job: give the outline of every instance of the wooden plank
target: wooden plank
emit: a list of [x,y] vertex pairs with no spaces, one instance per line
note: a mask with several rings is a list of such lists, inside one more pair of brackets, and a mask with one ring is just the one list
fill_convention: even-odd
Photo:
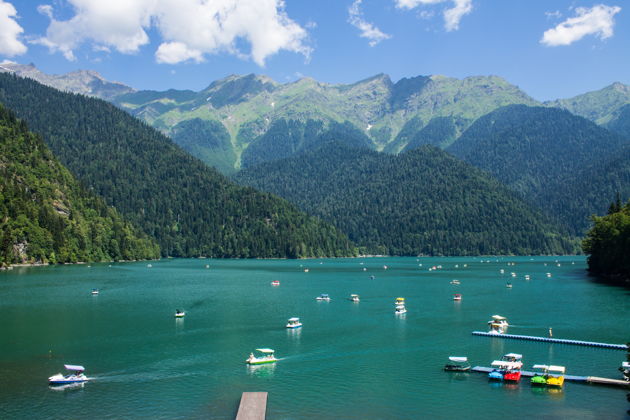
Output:
[[266,407],[268,392],[243,392],[240,403],[238,412],[235,420],[265,420],[266,414]]

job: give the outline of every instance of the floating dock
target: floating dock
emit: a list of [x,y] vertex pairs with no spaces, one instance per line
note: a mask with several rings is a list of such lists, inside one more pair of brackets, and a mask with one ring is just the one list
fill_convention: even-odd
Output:
[[624,344],[614,344],[593,342],[574,340],[552,338],[520,335],[508,334],[500,334],[477,331],[472,331],[473,335],[497,338],[524,340],[543,342],[585,346],[622,350],[628,350],[628,346]]
[[266,414],[266,407],[268,392],[243,392],[240,403],[237,415],[235,420],[265,420]]
[[[621,386],[626,387],[630,387],[630,382],[623,380],[604,378],[592,376],[584,376],[564,375],[564,379],[567,381],[596,384],[607,385]],[[471,369],[475,372],[488,373],[495,369],[488,367],[476,366]],[[521,375],[525,377],[532,377],[536,374],[534,372],[526,371],[521,371]]]

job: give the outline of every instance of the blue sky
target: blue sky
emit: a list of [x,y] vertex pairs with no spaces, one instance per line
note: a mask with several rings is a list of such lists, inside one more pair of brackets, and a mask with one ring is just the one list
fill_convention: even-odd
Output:
[[604,87],[616,81],[630,84],[630,7],[622,0],[580,1],[556,0],[165,0],[0,0],[0,59],[24,63],[33,62],[46,73],[62,73],[79,69],[94,69],[110,80],[117,80],[138,89],[202,89],[214,80],[233,74],[263,73],[282,83],[306,76],[328,83],[350,83],[385,72],[395,81],[403,77],[438,74],[460,78],[475,75],[500,75],[538,100],[567,97]]

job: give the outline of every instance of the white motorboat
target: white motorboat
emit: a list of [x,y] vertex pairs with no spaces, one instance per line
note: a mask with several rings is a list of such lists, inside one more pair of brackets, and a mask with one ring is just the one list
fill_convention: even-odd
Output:
[[460,294],[454,294],[453,299],[455,301],[461,301],[462,299],[462,295]]
[[265,348],[256,349],[256,351],[262,355],[257,357],[251,352],[249,357],[246,361],[247,364],[253,365],[257,365],[269,363],[274,363],[279,359],[276,359],[274,355],[275,351],[273,349]]
[[355,294],[351,294],[350,296],[350,300],[353,302],[360,302],[360,300],[359,295]]
[[90,379],[83,373],[86,369],[82,366],[78,365],[63,365],[67,370],[73,372],[67,375],[59,373],[48,378],[49,385],[63,385],[81,383],[86,382]]
[[302,323],[300,322],[300,318],[296,317],[293,317],[288,320],[288,325],[287,323],[286,328],[292,328],[290,329],[300,328],[302,327]]
[[331,299],[328,294],[321,294],[320,296],[316,297],[316,300],[321,301],[330,301]]
[[488,321],[488,326],[489,324],[490,329],[489,333],[498,334],[502,334],[506,332],[509,326],[507,318],[499,315],[493,315],[492,320]]
[[184,311],[182,310],[177,309],[174,316],[177,318],[182,318],[186,315]]
[[94,295],[98,295],[99,293],[99,289],[95,288],[93,290],[92,288],[91,294]]

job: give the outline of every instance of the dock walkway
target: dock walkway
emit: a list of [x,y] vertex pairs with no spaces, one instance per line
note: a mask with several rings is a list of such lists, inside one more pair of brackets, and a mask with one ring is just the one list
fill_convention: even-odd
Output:
[[577,340],[562,339],[542,337],[510,334],[500,334],[478,331],[473,331],[472,334],[478,336],[484,336],[496,338],[514,339],[553,343],[594,347],[622,350],[628,350],[628,346],[624,344],[615,344],[592,342]]
[[268,392],[243,392],[242,395],[236,420],[265,420],[266,414],[266,407]]

